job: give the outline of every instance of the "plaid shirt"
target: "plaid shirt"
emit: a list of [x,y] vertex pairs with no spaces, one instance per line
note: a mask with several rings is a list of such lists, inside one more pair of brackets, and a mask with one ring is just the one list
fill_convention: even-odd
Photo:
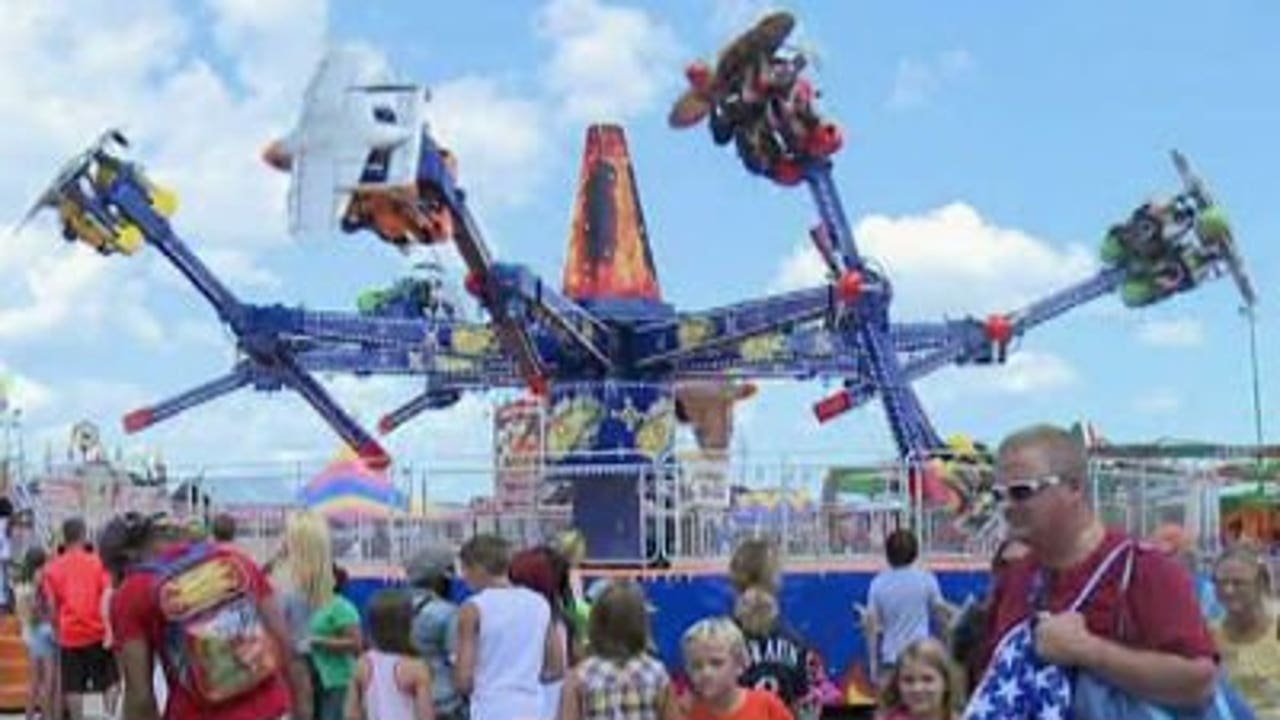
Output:
[[660,699],[670,686],[669,677],[662,663],[647,654],[621,662],[592,656],[583,661],[575,671],[580,679],[583,705],[583,720],[658,720]]

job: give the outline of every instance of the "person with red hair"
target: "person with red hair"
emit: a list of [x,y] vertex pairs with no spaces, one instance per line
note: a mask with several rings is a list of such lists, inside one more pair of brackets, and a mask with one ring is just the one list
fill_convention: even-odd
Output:
[[[521,551],[513,557],[508,571],[512,584],[530,589],[542,596],[550,606],[551,631],[563,657],[567,659],[575,656],[570,651],[573,646],[573,630],[568,611],[569,590],[569,563],[561,554],[546,546],[538,546]],[[563,678],[543,683],[543,717],[549,720],[557,716],[563,685]]]

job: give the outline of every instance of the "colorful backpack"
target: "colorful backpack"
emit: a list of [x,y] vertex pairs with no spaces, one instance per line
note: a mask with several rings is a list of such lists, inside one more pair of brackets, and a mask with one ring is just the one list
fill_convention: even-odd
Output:
[[206,543],[198,543],[164,562],[142,564],[138,569],[156,575],[155,594],[157,607],[164,620],[164,638],[160,654],[173,679],[196,697],[208,704],[218,704],[238,698],[255,689],[277,673],[279,666],[275,642],[264,623],[245,560]]

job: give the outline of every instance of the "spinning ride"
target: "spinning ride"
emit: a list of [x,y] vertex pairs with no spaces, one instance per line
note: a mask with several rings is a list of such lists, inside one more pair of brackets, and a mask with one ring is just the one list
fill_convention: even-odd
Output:
[[524,387],[543,400],[548,412],[547,451],[553,472],[574,483],[574,519],[594,560],[634,560],[644,556],[644,488],[670,479],[671,449],[677,418],[695,422],[704,447],[722,451],[728,443],[727,415],[755,378],[838,379],[842,387],[813,407],[820,422],[879,398],[901,457],[921,459],[944,447],[912,388],[912,382],[948,365],[1003,363],[1012,340],[1071,309],[1137,282],[1145,283],[1139,304],[1149,304],[1230,273],[1248,304],[1255,298],[1224,217],[1180,154],[1174,157],[1185,188],[1167,203],[1145,205],[1107,234],[1106,265],[1098,274],[1008,314],[930,322],[891,322],[891,283],[861,256],[832,175],[832,157],[840,146],[840,129],[818,113],[803,56],[781,49],[794,21],[783,12],[767,17],[723,51],[715,67],[696,63],[687,73],[693,85],[672,110],[671,123],[686,127],[707,119],[714,141],[733,145],[747,169],[784,185],[806,185],[819,215],[811,236],[830,273],[826,284],[701,311],[678,311],[663,299],[623,130],[606,124],[588,128],[562,286],[558,290],[524,266],[494,259],[469,209],[452,156],[438,145],[420,116],[424,93],[418,86],[359,75],[341,53],[327,58],[310,87],[298,129],[266,151],[268,163],[290,172],[294,228],[340,216],[343,232],[369,230],[394,246],[452,241],[468,269],[465,285],[486,310],[487,322],[465,322],[441,301],[430,284],[408,284],[362,301],[359,313],[242,302],[191,250],[169,222],[177,202],[125,156],[122,135],[110,131],[65,167],[35,205],[57,211],[66,239],[83,241],[106,255],[134,253],[143,241],[154,246],[201,292],[236,338],[240,358],[228,373],[170,399],[126,415],[125,430],[137,431],[236,389],[294,390],[374,468],[391,461],[381,446],[316,380],[314,372],[412,376],[424,379],[422,391],[381,419],[379,430],[387,433],[423,410],[450,407],[465,391]]

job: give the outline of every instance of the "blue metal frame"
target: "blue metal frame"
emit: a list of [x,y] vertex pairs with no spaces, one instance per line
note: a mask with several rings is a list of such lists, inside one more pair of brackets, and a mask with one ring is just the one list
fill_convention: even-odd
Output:
[[[384,417],[379,428],[387,432],[423,410],[452,406],[465,390],[528,386],[543,393],[548,385],[627,380],[665,385],[711,377],[839,378],[844,386],[830,406],[841,412],[879,397],[901,456],[922,456],[942,446],[910,383],[950,364],[1003,362],[1009,341],[1075,307],[1115,291],[1126,279],[1126,269],[1115,266],[1008,315],[1008,336],[993,339],[985,323],[974,318],[894,324],[890,322],[891,286],[861,258],[826,158],[810,162],[804,174],[819,214],[833,277],[830,284],[699,312],[677,313],[665,304],[578,303],[551,288],[526,267],[494,261],[434,142],[424,133],[418,182],[435,190],[458,222],[457,246],[471,273],[473,286],[492,321],[473,324],[442,318],[407,318],[401,310],[387,316],[247,304],[238,299],[176,234],[168,220],[153,207],[150,185],[137,166],[125,162],[100,145],[86,153],[78,170],[64,173],[47,197],[72,198],[108,228],[132,224],[197,288],[236,337],[241,358],[229,373],[127,417],[126,426],[132,432],[242,387],[271,391],[287,388],[298,392],[347,443],[376,459],[386,459],[379,445],[315,380],[313,372],[422,376],[427,382],[424,391]],[[1202,184],[1188,182],[1192,212],[1210,207]],[[842,297],[842,279],[856,273],[859,290],[855,297]],[[105,186],[89,172],[97,164],[112,169]]]

